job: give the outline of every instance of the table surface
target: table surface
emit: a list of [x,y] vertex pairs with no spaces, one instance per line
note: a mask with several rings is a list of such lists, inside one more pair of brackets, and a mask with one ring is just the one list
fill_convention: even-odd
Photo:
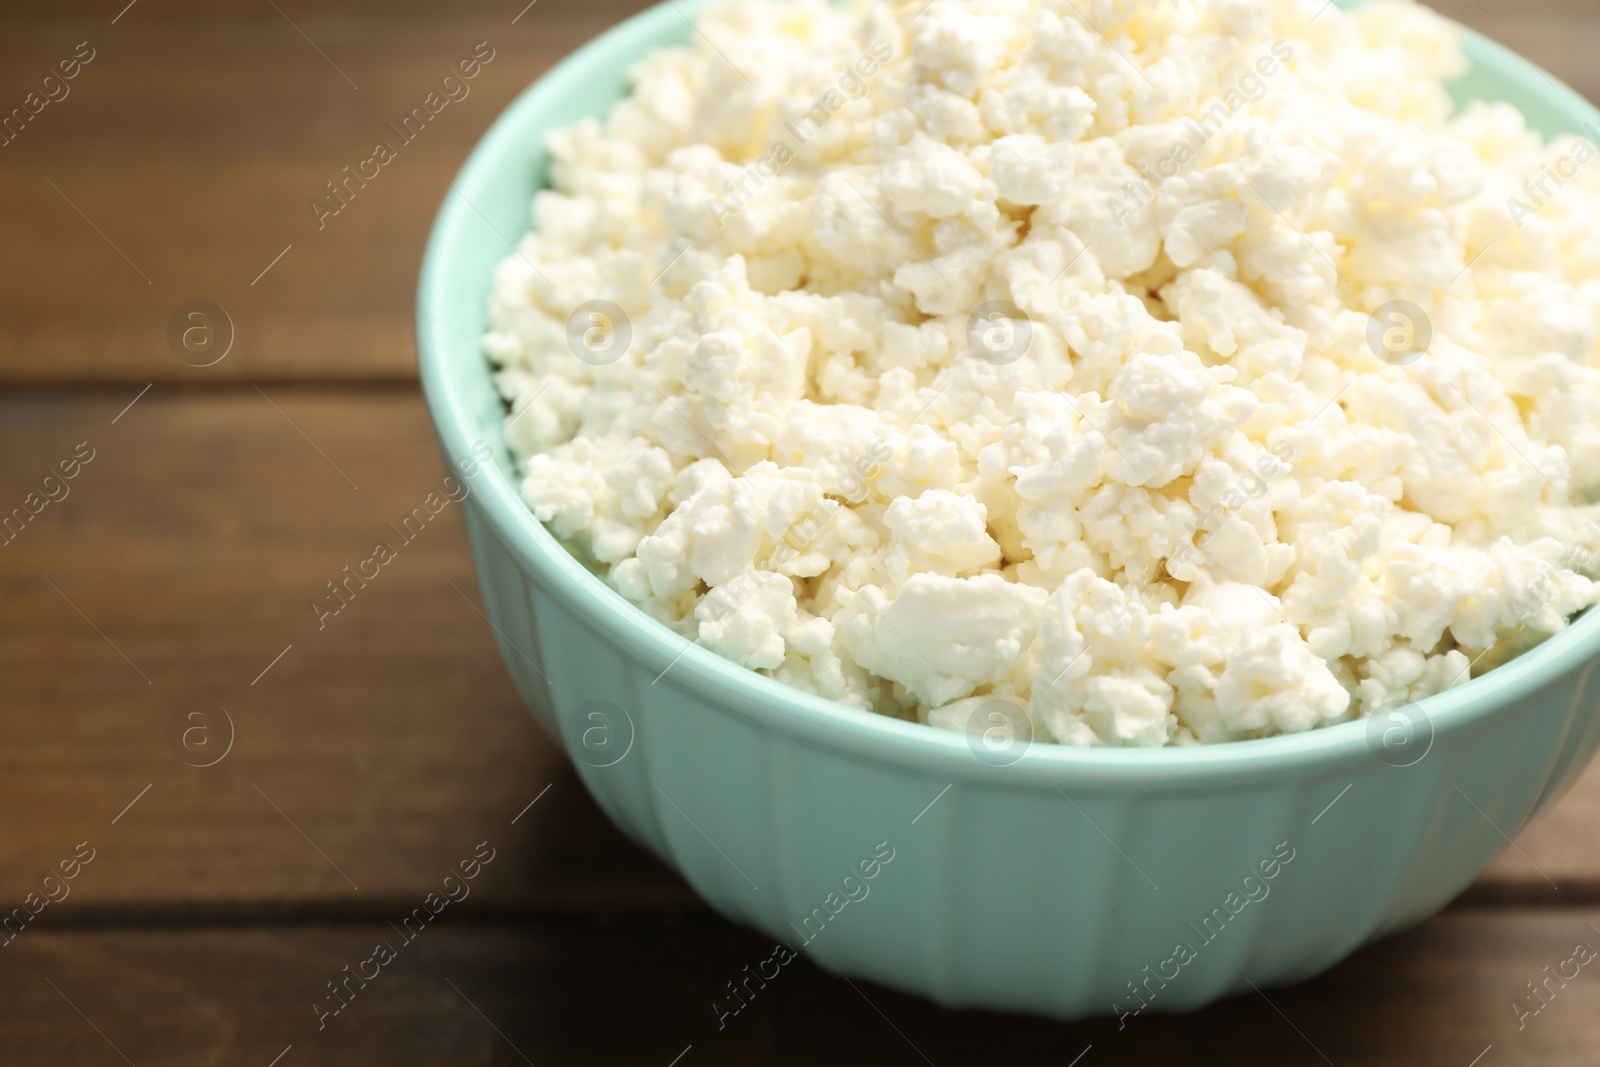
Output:
[[[496,657],[456,513],[449,511],[333,625],[319,632],[306,602],[437,481],[440,463],[415,381],[410,306],[424,235],[453,171],[500,108],[555,60],[634,9],[633,0],[254,2],[9,0],[0,16],[0,106],[10,108],[85,40],[94,58],[0,155],[0,505],[20,503],[63,458],[93,454],[69,489],[0,550],[0,904],[22,905],[61,862],[87,856],[69,890],[0,949],[0,1060],[7,1064],[493,1064],[932,1063],[1111,1063],[1432,1064],[1593,1062],[1600,979],[1584,973],[1520,1027],[1511,1003],[1579,940],[1600,944],[1600,767],[1508,847],[1473,888],[1441,915],[1298,987],[1128,1027],[954,1012],[867,985],[857,989],[801,962],[720,1031],[709,1006],[728,976],[767,952],[764,940],[715,916],[679,879],[617,834],[522,707]],[[1450,0],[1442,7],[1600,99],[1600,11],[1588,0]],[[320,230],[307,202],[482,40],[496,51],[471,90]],[[496,851],[471,893],[320,1031],[313,1003],[483,841]],[[165,334],[174,308],[200,298],[225,308],[236,338],[222,362],[196,369],[174,358]],[[209,730],[174,748],[171,724],[194,702],[212,709]],[[176,758],[188,750],[225,753],[206,768]]]

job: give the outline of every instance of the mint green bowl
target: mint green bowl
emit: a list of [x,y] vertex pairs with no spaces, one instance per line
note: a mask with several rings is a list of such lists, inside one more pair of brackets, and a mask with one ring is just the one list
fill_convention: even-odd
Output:
[[[1075,749],[1035,743],[1007,766],[979,758],[964,736],[858,712],[791,690],[690,644],[638,611],[572,558],[520,501],[501,433],[503,410],[480,349],[493,269],[529,225],[529,202],[545,170],[542,133],[603,111],[626,91],[625,71],[652,47],[686,40],[690,28],[670,4],[628,20],[578,51],[519,97],[477,145],[441,209],[424,260],[419,297],[419,362],[427,402],[448,463],[471,468],[473,444],[490,443],[497,457],[475,477],[465,513],[484,598],[506,667],[542,728],[565,746],[593,798],[628,836],[670,864],[717,910],[802,952],[830,971],[921,994],[943,1005],[1018,1010],[1066,1018],[1131,1010],[1187,1010],[1249,987],[1295,982],[1325,969],[1369,941],[1424,919],[1460,893],[1517,831],[1568,789],[1600,743],[1590,680],[1600,649],[1600,611],[1512,663],[1410,709],[1420,728],[1399,758],[1362,721],[1288,737],[1178,750]],[[1472,70],[1458,96],[1512,101],[1546,134],[1576,130],[1598,114],[1578,96],[1503,49],[1469,34]]]

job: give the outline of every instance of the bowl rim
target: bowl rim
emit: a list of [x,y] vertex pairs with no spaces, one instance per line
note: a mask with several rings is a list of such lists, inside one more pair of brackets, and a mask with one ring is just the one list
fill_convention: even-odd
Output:
[[[700,692],[715,700],[722,712],[822,748],[957,780],[1129,788],[1184,787],[1225,780],[1236,784],[1374,765],[1378,757],[1367,740],[1369,718],[1292,734],[1219,743],[1155,748],[1029,744],[1014,763],[999,766],[976,758],[965,734],[862,711],[786,686],[689,641],[634,606],[576,560],[525,506],[515,481],[496,463],[484,463],[473,483],[475,507],[527,575],[603,639],[641,662],[659,664],[676,689]],[[549,130],[540,114],[566,94],[579,90],[597,68],[630,67],[639,50],[681,40],[684,7],[698,7],[704,0],[663,0],[587,42],[521,92],[479,140],[445,195],[427,242],[418,287],[417,348],[421,383],[430,417],[450,464],[468,462],[475,438],[471,405],[451,374],[446,279],[464,239],[462,226],[476,214],[469,195],[484,186],[514,142]],[[1464,736],[1538,689],[1600,658],[1600,611],[1587,611],[1561,632],[1488,673],[1411,705],[1432,728],[1431,746],[1446,736]],[[1546,103],[1567,117],[1594,120],[1600,113],[1576,92],[1519,56],[1464,27],[1458,27],[1473,67]],[[490,373],[480,348],[472,353]]]

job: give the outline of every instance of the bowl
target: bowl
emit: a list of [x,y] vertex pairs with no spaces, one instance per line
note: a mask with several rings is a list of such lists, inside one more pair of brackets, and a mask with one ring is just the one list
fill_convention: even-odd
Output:
[[[668,863],[713,907],[832,972],[923,995],[943,1005],[1023,1011],[1061,1017],[1189,1009],[1246,989],[1295,982],[1327,968],[1363,944],[1424,919],[1458,895],[1521,828],[1567,790],[1600,743],[1593,677],[1600,650],[1600,612],[1591,612],[1539,647],[1467,684],[1380,717],[1291,736],[1175,750],[1081,749],[961,735],[846,708],[783,686],[687,642],[622,599],[566,551],[521,502],[500,430],[504,412],[480,348],[493,269],[530,224],[529,203],[545,169],[542,133],[603,111],[626,91],[625,71],[651,48],[688,39],[681,0],[649,9],[589,43],[520,95],[477,145],[444,200],[426,252],[419,293],[418,350],[425,397],[449,467],[470,476],[465,515],[484,602],[504,662],[533,716],[566,750],[592,797],[627,836]],[[1545,134],[1576,130],[1597,117],[1594,107],[1514,55],[1468,32],[1472,72],[1455,87],[1456,97],[1512,101]],[[739,1006],[725,990],[710,990],[719,1012]]]

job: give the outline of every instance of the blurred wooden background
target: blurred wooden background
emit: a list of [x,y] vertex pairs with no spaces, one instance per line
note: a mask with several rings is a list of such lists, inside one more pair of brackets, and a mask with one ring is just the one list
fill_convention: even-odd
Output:
[[[1433,920],[1298,988],[1128,1028],[943,1011],[919,1000],[831,979],[802,961],[720,1033],[709,1006],[729,975],[768,952],[765,941],[714,916],[681,882],[614,832],[516,699],[491,647],[458,517],[450,510],[320,633],[306,602],[436,483],[440,465],[415,383],[411,301],[424,238],[448,180],[497,111],[558,58],[640,6],[625,0],[475,0],[466,3],[147,0],[10,0],[0,11],[0,113],[20,104],[84,40],[95,56],[0,156],[0,511],[18,504],[84,441],[95,454],[68,489],[0,551],[0,908],[18,907],[84,841],[95,858],[0,954],[0,1062],[8,1064],[415,1064],[1074,1063],[1251,1063],[1533,1064],[1594,1058],[1600,981],[1586,970],[1520,1030],[1510,1003],[1579,939],[1600,943],[1600,769],[1506,853],[1461,901]],[[1600,11],[1588,0],[1448,0],[1439,6],[1600,99]],[[470,89],[320,231],[306,203],[482,40],[496,52]],[[321,1031],[313,1002],[483,840],[497,851],[472,891]],[[226,308],[236,339],[221,363],[191,368],[168,348],[168,317],[194,299]],[[212,767],[186,766],[177,752],[219,752],[230,730],[213,710],[207,748],[170,743],[173,715],[197,700],[227,710],[234,744]]]

